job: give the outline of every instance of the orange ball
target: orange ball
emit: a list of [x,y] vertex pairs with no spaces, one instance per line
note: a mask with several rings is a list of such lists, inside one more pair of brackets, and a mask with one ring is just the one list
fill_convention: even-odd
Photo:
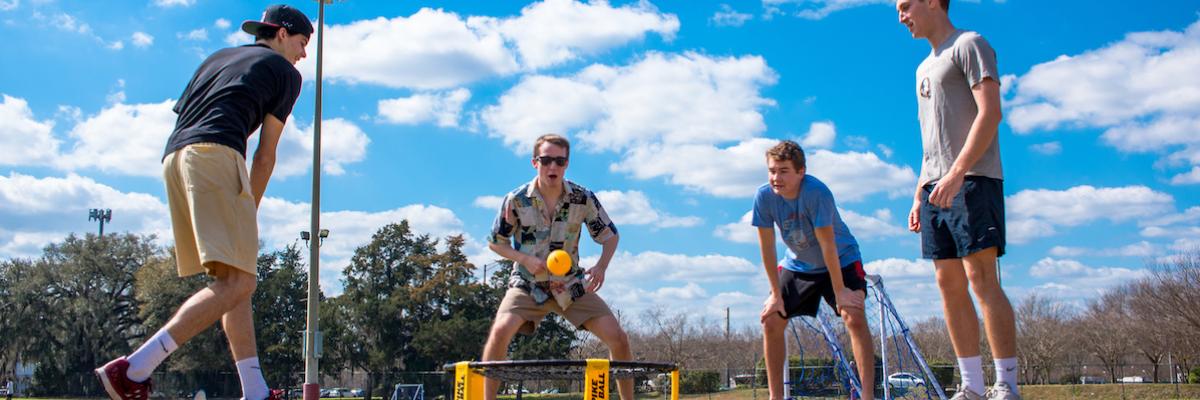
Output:
[[560,276],[566,275],[570,270],[572,266],[572,261],[570,255],[566,252],[562,250],[553,250],[548,256],[546,263],[549,272],[555,275]]

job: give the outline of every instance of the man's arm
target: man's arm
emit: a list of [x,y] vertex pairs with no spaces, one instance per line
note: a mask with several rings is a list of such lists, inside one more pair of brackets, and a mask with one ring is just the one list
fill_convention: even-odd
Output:
[[760,315],[760,320],[765,321],[771,314],[778,313],[781,318],[786,314],[783,305],[781,294],[779,292],[779,281],[774,227],[757,227],[760,247],[760,251],[762,263],[769,282],[771,293]]
[[250,172],[250,178],[251,190],[254,197],[256,206],[260,203],[273,171],[276,161],[276,151],[285,124],[273,115],[268,113],[263,122],[258,146],[253,155]]
[[972,93],[977,106],[978,112],[972,124],[963,148],[948,172],[938,182],[930,195],[930,203],[946,208],[950,207],[952,201],[960,189],[965,175],[978,161],[993,142],[997,134],[997,129],[1002,117],[999,82],[989,77],[982,80],[972,88]]
[[833,290],[838,307],[863,308],[863,298],[859,296],[855,295],[855,291],[848,290],[845,286],[842,274],[840,262],[837,252],[834,229],[832,225],[828,226],[814,228],[814,234],[818,242],[826,268],[830,277]]
[[504,243],[497,243],[493,242],[488,245],[489,249],[503,257],[518,263],[523,266],[532,274],[537,275],[547,270],[545,264],[545,260],[540,260],[533,256],[523,253]]
[[597,292],[602,286],[605,279],[605,273],[611,259],[615,253],[619,240],[619,234],[614,234],[602,243],[602,252],[600,257],[596,264],[591,268],[587,272],[589,284],[587,289],[591,292]]

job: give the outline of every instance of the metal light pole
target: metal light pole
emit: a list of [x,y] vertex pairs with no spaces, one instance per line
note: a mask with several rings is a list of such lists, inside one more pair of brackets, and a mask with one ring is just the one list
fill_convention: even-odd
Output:
[[89,221],[98,220],[99,222],[99,236],[103,237],[104,231],[104,224],[111,221],[112,215],[112,209],[89,209]]
[[[318,377],[319,335],[319,264],[320,246],[318,241],[318,245],[310,246],[310,261],[308,279],[306,329],[304,337],[305,376],[303,388],[303,400],[318,400],[320,396]],[[322,124],[322,75],[324,8],[325,4],[333,0],[319,0],[316,63],[316,86],[314,120],[311,215],[310,232],[321,233],[320,224],[321,128]]]

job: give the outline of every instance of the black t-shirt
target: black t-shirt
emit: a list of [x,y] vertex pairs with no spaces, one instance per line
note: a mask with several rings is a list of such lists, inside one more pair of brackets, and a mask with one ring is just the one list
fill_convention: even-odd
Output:
[[229,146],[245,156],[248,137],[259,128],[268,113],[285,122],[299,94],[302,78],[298,70],[281,55],[265,45],[254,44],[220,50],[207,58],[197,70],[173,109],[178,115],[176,126],[166,145],[164,157],[189,144],[211,142]]

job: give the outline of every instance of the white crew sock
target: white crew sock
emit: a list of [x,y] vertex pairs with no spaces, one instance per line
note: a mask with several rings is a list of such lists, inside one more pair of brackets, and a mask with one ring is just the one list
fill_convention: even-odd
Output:
[[179,347],[165,328],[162,328],[133,353],[127,357],[130,366],[125,375],[131,380],[137,382],[145,382],[151,375],[156,368],[173,352]]
[[251,357],[236,362],[238,372],[243,392],[243,399],[250,400],[261,400],[267,398],[270,393],[262,373],[258,357]]
[[996,371],[996,382],[1002,382],[1007,383],[1009,387],[1014,394],[1019,394],[1017,382],[1017,367],[1018,361],[1016,357],[1013,358],[995,359],[994,363]]
[[958,363],[962,382],[962,386],[981,396],[985,391],[985,382],[982,364],[981,356],[973,356],[975,357],[958,358]]

